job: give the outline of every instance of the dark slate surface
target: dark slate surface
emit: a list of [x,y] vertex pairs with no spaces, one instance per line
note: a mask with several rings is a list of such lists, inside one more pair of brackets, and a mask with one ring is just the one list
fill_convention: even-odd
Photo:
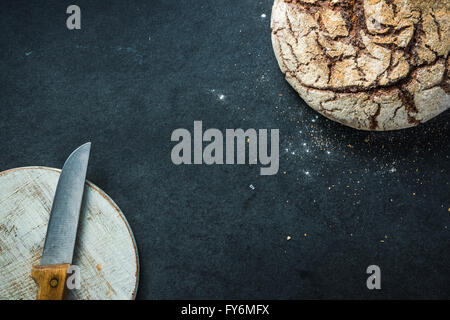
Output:
[[[449,250],[450,206],[449,111],[419,128],[385,133],[359,132],[329,121],[308,108],[284,80],[272,53],[269,23],[272,0],[194,1],[75,1],[82,8],[82,31],[68,31],[65,25],[67,1],[45,1],[3,0],[0,12],[0,72],[2,77],[0,119],[0,169],[37,165],[60,167],[72,149],[87,141],[92,141],[93,149],[88,178],[107,192],[123,210],[133,229],[139,248],[141,271],[138,299],[241,298],[450,298]],[[280,128],[280,170],[277,176],[259,176],[259,166],[174,166],[170,160],[171,132],[180,127],[193,130],[193,120],[203,120],[204,128]],[[382,289],[376,292],[367,290],[365,268],[375,263],[382,268]]]

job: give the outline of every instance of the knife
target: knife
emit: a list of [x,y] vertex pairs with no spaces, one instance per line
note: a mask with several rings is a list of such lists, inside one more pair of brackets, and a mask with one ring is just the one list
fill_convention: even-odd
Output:
[[71,264],[73,256],[80,212],[91,145],[89,141],[75,150],[67,159],[63,167],[57,186],[52,206],[42,255],[40,265],[32,267],[31,275],[39,287],[38,289],[37,300],[62,300],[66,284],[67,270]]

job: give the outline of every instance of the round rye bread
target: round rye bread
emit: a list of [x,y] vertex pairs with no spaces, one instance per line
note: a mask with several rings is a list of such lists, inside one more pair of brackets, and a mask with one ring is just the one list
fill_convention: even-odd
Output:
[[450,0],[275,0],[271,20],[273,48],[280,67],[287,80],[308,105],[328,118],[354,128],[366,130],[394,130],[418,125],[450,108],[450,82],[448,77],[450,37]]

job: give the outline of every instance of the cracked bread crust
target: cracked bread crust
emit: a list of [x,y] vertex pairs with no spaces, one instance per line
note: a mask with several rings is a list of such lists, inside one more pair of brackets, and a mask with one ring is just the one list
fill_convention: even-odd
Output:
[[450,81],[448,77],[450,40],[450,0],[275,0],[271,16],[272,42],[278,63],[287,80],[309,106],[330,119],[351,127],[364,130],[393,130],[415,126],[436,116],[450,107]]

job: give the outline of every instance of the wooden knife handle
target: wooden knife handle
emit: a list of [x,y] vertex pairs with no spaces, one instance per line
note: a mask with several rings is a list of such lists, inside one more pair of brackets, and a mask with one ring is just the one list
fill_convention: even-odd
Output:
[[33,266],[32,270],[31,275],[38,285],[38,291],[37,300],[62,300],[64,295],[64,291],[66,286],[67,270],[71,264],[57,264],[59,265]]

